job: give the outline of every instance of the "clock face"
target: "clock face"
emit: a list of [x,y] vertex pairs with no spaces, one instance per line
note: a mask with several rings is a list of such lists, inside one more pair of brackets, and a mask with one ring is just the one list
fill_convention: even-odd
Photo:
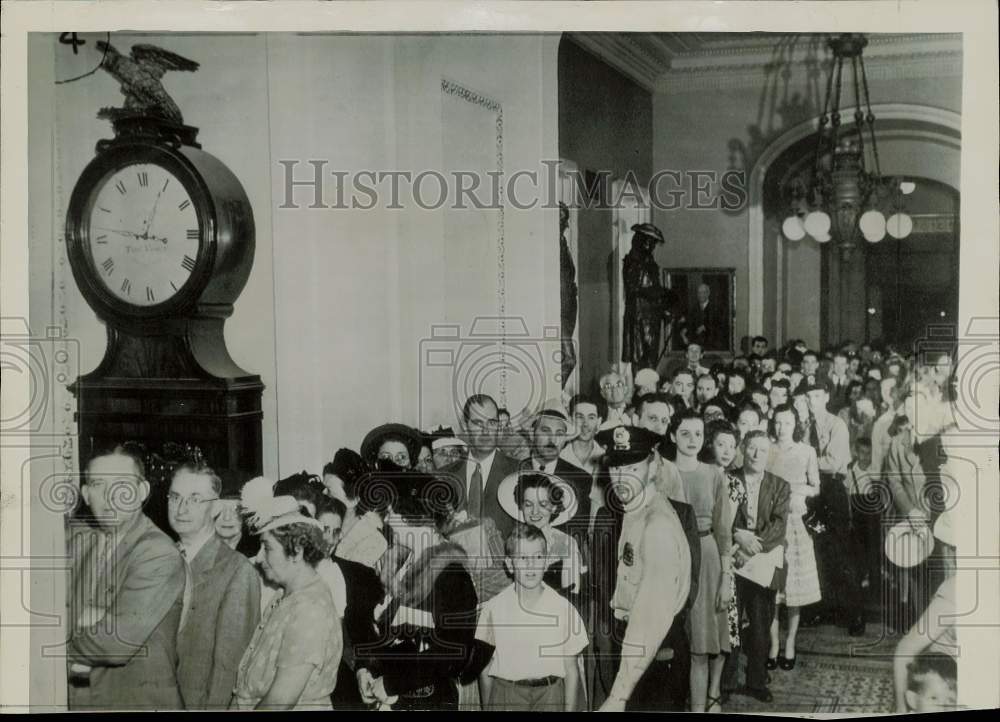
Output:
[[192,275],[199,252],[201,227],[194,203],[180,180],[168,170],[154,163],[136,163],[124,166],[107,176],[94,193],[89,219],[89,253],[95,275],[112,295],[124,302],[136,306],[151,306],[164,302],[177,294]]

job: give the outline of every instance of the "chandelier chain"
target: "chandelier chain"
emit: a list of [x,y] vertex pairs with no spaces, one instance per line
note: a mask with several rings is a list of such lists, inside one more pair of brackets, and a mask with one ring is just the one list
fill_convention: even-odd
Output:
[[864,127],[864,115],[862,111],[861,98],[861,86],[858,75],[858,57],[852,57],[851,60],[854,88],[855,100],[855,110],[854,117],[858,140],[858,150],[862,159],[862,172],[865,172],[863,161],[865,154]]
[[861,72],[862,86],[865,99],[865,106],[867,110],[866,121],[868,125],[870,134],[874,164],[874,174],[876,179],[881,179],[881,175],[880,162],[874,125],[875,121],[875,116],[871,108],[871,104],[867,76],[865,69],[863,55],[858,58],[861,68]]

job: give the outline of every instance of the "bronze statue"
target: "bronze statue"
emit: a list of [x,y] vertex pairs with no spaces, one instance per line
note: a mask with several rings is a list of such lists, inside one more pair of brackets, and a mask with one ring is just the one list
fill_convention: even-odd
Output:
[[130,57],[124,56],[108,43],[100,41],[95,46],[105,54],[101,66],[121,84],[121,91],[125,98],[124,108],[102,108],[97,116],[114,120],[124,116],[145,116],[156,117],[178,125],[183,125],[183,117],[180,110],[165,90],[160,80],[167,70],[192,71],[199,69],[199,64],[164,49],[149,44],[137,44],[132,46]]
[[560,290],[561,312],[561,386],[565,386],[577,363],[576,350],[573,341],[577,320],[578,302],[578,289],[576,281],[576,268],[565,235],[569,222],[569,211],[566,205],[560,201]]
[[632,226],[633,235],[631,249],[624,259],[622,273],[625,301],[622,347],[622,361],[636,364],[640,368],[655,368],[660,354],[661,325],[669,316],[667,294],[660,280],[660,269],[653,256],[654,246],[664,242],[662,232],[652,224],[645,223]]

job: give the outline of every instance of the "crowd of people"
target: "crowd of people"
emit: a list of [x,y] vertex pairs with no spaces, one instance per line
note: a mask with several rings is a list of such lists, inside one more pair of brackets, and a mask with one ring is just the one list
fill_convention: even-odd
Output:
[[[852,342],[819,354],[796,340],[775,351],[759,336],[741,356],[711,364],[694,342],[673,369],[609,370],[594,393],[551,401],[529,418],[511,414],[485,393],[466,398],[457,427],[421,431],[399,422],[371,429],[357,451],[341,447],[321,470],[277,480],[249,479],[238,494],[224,494],[219,474],[199,460],[175,467],[167,490],[152,489],[141,456],[127,443],[94,452],[81,489],[88,513],[71,523],[69,679],[71,709],[407,709],[721,711],[735,693],[781,708],[768,686],[777,674],[794,674],[801,625],[839,624],[846,635],[863,636],[873,605],[902,637],[894,659],[897,711],[943,709],[955,706],[954,556],[948,503],[957,497],[949,457],[954,428],[951,355],[941,350],[910,357]],[[166,492],[170,535],[143,515],[143,501]],[[923,553],[897,556],[901,547]]]

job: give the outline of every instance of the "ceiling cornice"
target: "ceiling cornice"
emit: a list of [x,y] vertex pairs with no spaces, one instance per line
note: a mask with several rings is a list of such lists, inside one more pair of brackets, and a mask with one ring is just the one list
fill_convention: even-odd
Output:
[[670,49],[663,40],[650,33],[568,33],[569,37],[579,45],[647,90],[653,91],[662,77],[670,68]]
[[[762,87],[772,82],[776,68],[798,66],[825,69],[830,57],[824,34],[728,33],[568,33],[574,41],[647,90],[675,92],[753,87]],[[865,65],[870,78],[914,78],[953,77],[962,73],[962,34],[872,34],[864,55]]]

